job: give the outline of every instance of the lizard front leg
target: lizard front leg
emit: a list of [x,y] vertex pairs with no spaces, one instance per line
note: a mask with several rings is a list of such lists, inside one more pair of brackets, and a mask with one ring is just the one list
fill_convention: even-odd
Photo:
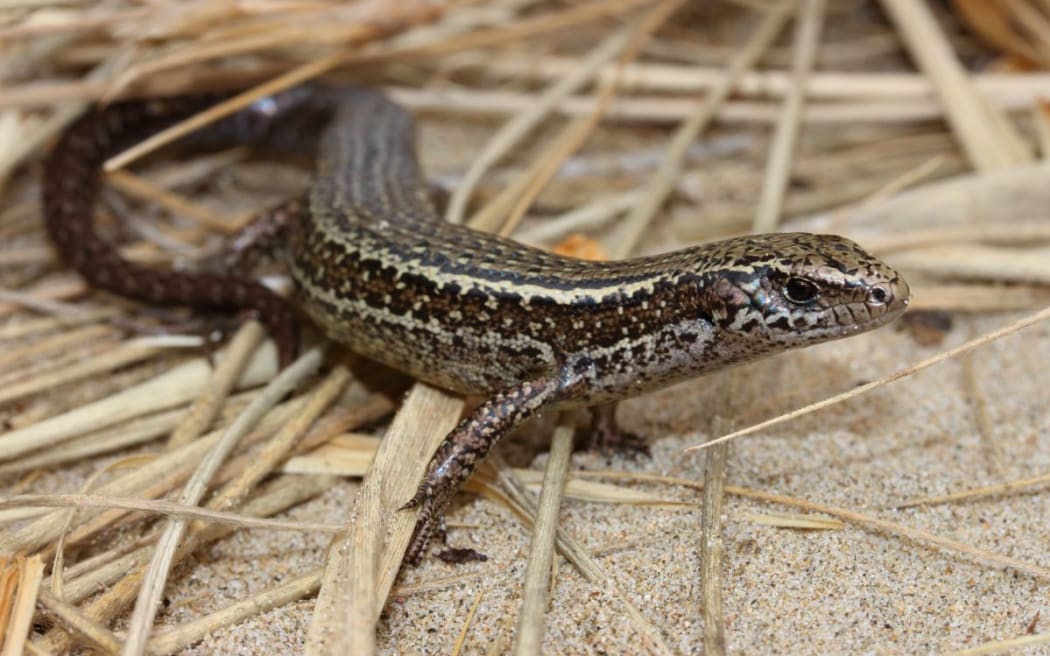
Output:
[[412,541],[406,554],[406,560],[414,564],[420,561],[432,536],[441,530],[445,511],[455,493],[497,441],[543,408],[559,400],[565,389],[564,379],[549,377],[526,382],[499,394],[485,402],[461,422],[445,439],[435,454],[417,492],[401,509],[421,507]]

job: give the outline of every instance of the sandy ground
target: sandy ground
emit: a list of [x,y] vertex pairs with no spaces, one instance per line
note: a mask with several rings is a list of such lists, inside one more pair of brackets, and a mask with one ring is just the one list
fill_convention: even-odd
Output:
[[[1050,488],[1046,485],[980,500],[898,510],[894,506],[906,501],[1046,474],[1050,469],[1050,325],[1043,324],[974,352],[968,365],[958,358],[850,402],[734,442],[728,460],[727,484],[852,510],[1050,569]],[[1050,580],[1001,568],[985,560],[849,523],[839,530],[802,530],[770,526],[758,516],[802,511],[730,495],[725,506],[723,593],[729,650],[736,654],[927,654],[963,649],[991,641],[1050,631]],[[624,598],[639,608],[674,654],[701,653],[700,510],[570,502],[563,504],[562,525],[597,557],[616,583],[616,590],[594,587],[560,558],[546,628],[545,654],[628,654],[644,651],[625,611]],[[942,345],[920,346],[908,333],[891,328],[739,368],[734,407],[723,405],[729,373],[700,379],[621,405],[620,416],[626,427],[651,439],[651,460],[579,452],[573,459],[574,469],[646,472],[692,480],[703,479],[704,455],[681,451],[708,438],[712,416],[723,415],[739,428],[870,381],[1010,321],[1014,316],[958,317]],[[472,605],[481,598],[464,640],[464,653],[506,653],[513,637],[530,534],[509,512],[485,501],[466,498],[450,516],[452,544],[475,547],[489,555],[489,561],[452,567],[432,559],[403,573],[379,624],[379,644],[384,654],[450,654]],[[179,623],[213,612],[324,564],[325,535],[242,532],[203,551],[173,574],[159,623]],[[301,653],[314,601],[309,598],[215,633],[184,654],[284,654]],[[423,133],[425,150],[443,152],[441,166],[427,166],[432,179],[462,169],[490,129],[480,125],[469,140],[441,125],[446,150],[429,129]],[[344,521],[357,484],[345,481],[287,514],[297,520]],[[699,504],[701,492],[683,486],[621,483],[665,498]],[[85,464],[70,471],[71,481],[42,480],[51,490],[73,490],[97,465]],[[992,434],[982,436],[977,418],[980,402],[988,409]],[[546,459],[541,454],[527,464],[540,469]]]
[[[1050,326],[1042,325],[973,353],[971,367],[993,424],[990,441],[981,437],[961,360],[951,361],[846,404],[740,440],[731,447],[727,483],[849,509],[1049,568],[1050,498],[1046,486],[978,501],[896,510],[895,503],[1038,475],[1050,469],[1050,409],[1047,405]],[[848,524],[840,530],[812,531],[770,527],[753,516],[796,510],[728,496],[725,512],[724,604],[729,646],[734,653],[938,653],[1050,629],[1050,582],[879,531]],[[450,520],[471,527],[451,530],[452,543],[478,547],[491,557],[486,563],[452,566],[433,560],[402,573],[400,587],[437,581],[436,590],[393,596],[378,630],[383,653],[449,653],[473,602],[482,597],[465,641],[465,653],[500,653],[508,647],[517,611],[530,533],[509,513],[475,499],[455,511]],[[562,512],[562,525],[597,556],[625,597],[638,607],[676,654],[702,652],[699,567],[699,512],[694,509],[665,509],[567,501]],[[941,347],[919,347],[907,333],[889,329],[787,355],[740,369],[737,425],[745,425],[872,379],[1007,321],[1003,316],[958,321]],[[175,578],[163,622],[179,621],[220,608],[323,562],[323,538],[247,533],[213,547]],[[611,458],[587,452],[574,455],[575,468],[649,472],[696,480],[703,478],[703,455],[683,454],[681,448],[705,440],[707,424],[728,378],[719,374],[625,403],[619,412],[627,426],[652,438],[653,459]],[[616,593],[591,586],[562,559],[557,570],[544,650],[553,654],[627,654],[641,647]],[[294,653],[303,643],[313,601],[305,600],[212,636],[185,652],[194,654]],[[290,514],[294,518],[339,521],[351,501],[354,485],[347,482]],[[698,503],[700,492],[671,485],[629,484],[668,498]]]

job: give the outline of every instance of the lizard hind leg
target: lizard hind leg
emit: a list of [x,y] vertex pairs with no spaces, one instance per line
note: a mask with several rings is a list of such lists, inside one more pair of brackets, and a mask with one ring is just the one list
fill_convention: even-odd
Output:
[[[405,557],[408,562],[415,564],[421,560],[432,537],[440,534],[445,511],[456,492],[498,440],[544,408],[558,401],[564,389],[561,380],[555,377],[546,377],[522,383],[491,398],[478,407],[450,432],[436,452],[416,493],[401,509],[420,508],[413,537]],[[462,550],[452,550],[452,555],[458,558]]]
[[236,232],[220,256],[219,266],[226,271],[246,272],[263,259],[273,257],[284,247],[292,222],[298,220],[306,209],[306,196],[298,196],[263,211],[254,217]]
[[[237,231],[219,253],[203,261],[201,266],[204,270],[219,276],[234,275],[248,279],[254,267],[261,261],[268,259],[279,259],[280,251],[284,248],[293,222],[297,220],[305,210],[305,197],[300,196],[282,202],[259,213]],[[228,330],[243,323],[246,313],[248,317],[255,316],[265,323],[278,348],[281,367],[288,365],[296,355],[299,339],[297,319],[288,319],[292,311],[290,303],[273,293],[251,305],[232,322],[223,314],[218,313],[202,319],[204,327],[199,331],[208,335],[205,343],[210,351],[226,339]]]
[[616,417],[617,402],[594,406],[590,408],[591,416],[589,441],[589,449],[603,452],[618,451],[640,455],[647,457],[651,455],[648,442],[645,437],[623,429]]

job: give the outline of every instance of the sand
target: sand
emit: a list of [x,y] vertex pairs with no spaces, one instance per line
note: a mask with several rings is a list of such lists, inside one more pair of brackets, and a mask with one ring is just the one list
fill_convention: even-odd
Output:
[[[1050,411],[1047,402],[1050,326],[1041,325],[975,352],[970,365],[992,422],[990,441],[981,436],[961,361],[950,361],[846,404],[737,441],[730,450],[726,483],[851,510],[1048,568],[1050,499],[1045,486],[974,501],[896,510],[895,503],[1044,474],[1050,467]],[[728,645],[732,653],[941,653],[1048,629],[1050,582],[921,542],[847,523],[839,530],[802,530],[770,526],[758,516],[799,511],[729,495],[724,514],[723,592]],[[472,604],[481,599],[464,641],[464,653],[501,653],[509,646],[518,607],[530,532],[509,514],[486,501],[473,500],[455,510],[449,520],[471,527],[451,530],[450,542],[483,550],[489,562],[451,566],[432,559],[403,572],[398,586],[437,583],[436,589],[416,594],[395,594],[388,604],[378,631],[382,653],[450,653]],[[566,501],[561,524],[600,559],[622,595],[642,611],[674,653],[702,652],[699,567],[700,511]],[[891,328],[738,369],[741,411],[732,421],[739,427],[878,377],[1007,321],[1009,315],[958,320],[941,347],[921,347],[906,333]],[[210,549],[173,580],[164,621],[181,621],[222,607],[322,563],[324,538],[261,533],[241,534]],[[652,439],[652,459],[577,453],[574,469],[648,472],[694,480],[703,479],[703,455],[683,454],[682,448],[703,441],[727,375],[715,375],[622,404],[620,413],[628,427]],[[617,593],[593,587],[561,559],[550,604],[544,651],[554,654],[627,654],[642,650]],[[185,652],[193,654],[295,653],[302,646],[312,604],[307,599],[215,634]],[[345,483],[289,514],[294,518],[338,521],[353,496],[353,483]],[[628,484],[669,499],[699,503],[700,492],[676,485]]]

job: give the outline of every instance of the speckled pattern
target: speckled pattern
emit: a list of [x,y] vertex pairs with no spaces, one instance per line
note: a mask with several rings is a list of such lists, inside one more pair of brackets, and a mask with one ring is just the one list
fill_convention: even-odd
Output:
[[[441,221],[431,206],[415,151],[415,123],[408,112],[378,92],[355,88],[303,87],[256,103],[197,137],[218,142],[223,136],[319,148],[317,178],[298,218],[284,211],[290,274],[296,284],[296,303],[333,339],[424,381],[459,392],[493,396],[447,437],[410,504],[423,506],[409,559],[418,560],[453,494],[497,440],[545,406],[607,404],[766,355],[871,330],[897,318],[907,307],[910,289],[898,273],[848,239],[832,235],[789,233],[748,236],[625,261],[591,262],[556,255]],[[68,131],[47,164],[43,202],[50,232],[66,258],[96,286],[155,302],[256,309],[275,333],[284,363],[295,349],[294,314],[283,300],[257,283],[233,277],[150,271],[126,261],[92,231],[92,205],[100,162],[130,136],[190,113],[203,99],[120,105],[93,113]]]

